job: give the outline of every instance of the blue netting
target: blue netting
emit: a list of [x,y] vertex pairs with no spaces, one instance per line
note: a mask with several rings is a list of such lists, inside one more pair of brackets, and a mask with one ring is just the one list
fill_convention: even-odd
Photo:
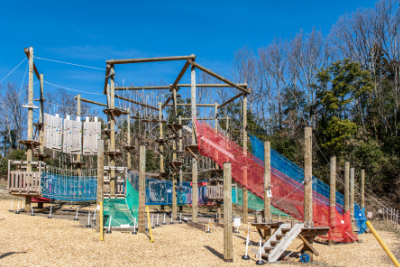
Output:
[[[271,147],[271,167],[277,170],[296,181],[302,183],[304,179],[304,170],[295,164],[273,149]],[[252,148],[252,154],[260,160],[264,161],[264,145],[262,141],[256,137],[249,134],[251,142]],[[330,195],[330,190],[328,185],[313,176],[313,190],[323,196],[329,199]],[[341,213],[343,213],[344,197],[340,192],[336,192],[336,203],[342,206],[337,210]]]
[[354,217],[356,221],[357,225],[358,234],[363,234],[367,230],[367,226],[366,223],[367,219],[365,215],[365,206],[362,210],[361,207],[356,203],[354,203]]
[[41,195],[47,198],[65,201],[91,201],[96,200],[97,190],[97,177],[89,176],[72,176],[49,173],[50,172],[41,172]]
[[[172,182],[170,181],[154,179],[146,177],[146,205],[172,205]],[[176,188],[177,194],[177,204],[180,205],[191,204],[192,200],[192,189],[191,182],[182,182],[182,185],[178,185]],[[207,204],[207,193],[206,186],[198,186],[198,204]],[[139,191],[139,175],[128,172],[130,182],[135,189]],[[203,183],[206,181],[201,181],[198,183]]]

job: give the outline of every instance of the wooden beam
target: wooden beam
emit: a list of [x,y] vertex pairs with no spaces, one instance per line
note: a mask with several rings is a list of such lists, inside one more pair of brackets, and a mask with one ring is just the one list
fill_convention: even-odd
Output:
[[251,91],[241,86],[237,86],[236,84],[225,78],[202,66],[193,61],[191,65],[198,69],[199,69],[208,74],[220,80],[225,83],[230,85],[240,90],[245,93],[250,94],[251,92]]
[[134,100],[127,98],[121,96],[115,95],[115,99],[116,98],[126,101],[130,102],[134,104],[135,104],[158,111],[158,108],[150,105],[144,104]]
[[[34,63],[33,64],[33,69],[38,80],[41,80],[40,75]],[[24,48],[24,51],[28,59],[29,59],[30,55],[29,49],[28,48]]]
[[[142,90],[160,90],[171,89],[172,85],[171,83],[170,85],[158,86],[133,86],[117,87],[116,86],[114,90],[129,90],[133,91]],[[234,87],[228,84],[197,84],[196,87],[206,87],[213,88],[211,87],[226,88],[230,88]],[[189,87],[192,85],[188,84],[177,84],[176,87]],[[244,88],[247,88],[247,83],[242,83],[244,84],[235,84]]]
[[349,206],[349,192],[350,194],[349,187],[350,183],[349,179],[350,173],[350,165],[348,161],[346,161],[345,164],[345,172],[344,177],[345,175],[344,196],[344,213],[348,213],[346,212],[349,211],[350,207]]
[[[330,161],[330,188],[329,209],[329,222],[330,222],[329,226],[331,227],[335,226],[336,218],[336,156],[331,156]],[[333,245],[335,241],[331,240],[327,240],[329,245]]]
[[[216,105],[212,104],[196,104],[197,107],[213,107]],[[176,106],[191,106],[191,105],[189,102],[188,104],[186,103],[187,104],[183,103],[177,103]],[[173,106],[173,104],[167,104],[167,106]]]
[[186,56],[177,56],[165,57],[147,58],[127,59],[114,60],[114,59],[105,61],[108,64],[113,64],[111,65],[121,64],[140,63],[150,62],[167,61],[186,60],[191,59],[195,59],[196,57],[193,53],[192,55]]
[[232,214],[232,186],[231,163],[227,162],[223,164],[223,174],[224,182],[223,186],[224,190],[224,221],[223,219],[224,227],[224,262],[233,262],[233,238],[232,229],[233,224],[232,219],[233,221]]
[[[195,118],[198,120],[213,120],[216,118]],[[182,121],[192,120],[192,118],[182,118]],[[227,119],[227,117],[219,117],[218,120],[223,120]]]
[[219,109],[232,102],[244,95],[246,94],[243,92],[230,99],[224,103],[218,106],[218,110]]
[[108,79],[110,76],[111,65],[107,64],[106,69],[105,78],[104,87],[103,94],[106,94],[107,93],[107,89]]
[[271,197],[268,197],[268,190],[271,190],[271,156],[270,143],[271,142],[268,141],[264,142],[264,223],[268,223],[272,221],[271,210]]
[[146,192],[145,185],[145,173],[146,167],[145,169],[146,163],[146,147],[142,145],[141,147],[140,145],[139,172],[139,197],[138,218],[138,232],[141,233],[145,234],[145,190]]
[[312,135],[312,127],[305,127],[304,132],[305,149],[304,150],[304,220],[305,228],[309,228],[313,227],[313,215],[312,182],[312,139],[311,141]]
[[[100,106],[107,107],[107,105],[105,104],[94,101],[88,99],[80,98],[81,101],[84,102]],[[74,99],[78,99],[77,95],[76,97],[75,95]]]
[[365,171],[363,168],[361,171],[361,208],[362,210],[365,206],[365,188],[364,190],[365,184]]
[[193,61],[191,60],[187,60],[184,65],[181,71],[175,81],[172,85],[170,89],[170,93],[171,92],[177,87],[177,85],[183,76],[190,65],[190,63]]
[[304,242],[304,245],[308,247],[316,256],[319,256],[319,254],[312,245],[312,244],[309,243],[305,237],[301,234],[299,234],[300,239]]

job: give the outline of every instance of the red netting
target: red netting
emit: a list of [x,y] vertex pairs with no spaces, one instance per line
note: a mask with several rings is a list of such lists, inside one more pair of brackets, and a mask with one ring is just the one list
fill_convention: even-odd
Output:
[[[200,153],[210,158],[222,168],[224,162],[231,162],[232,177],[235,181],[258,197],[264,200],[264,170],[263,163],[241,147],[220,133],[216,134],[214,129],[207,124],[196,120],[197,139]],[[272,197],[271,201],[273,206],[297,219],[302,221],[304,216],[304,188],[303,184],[296,181],[285,175],[271,167],[271,185]],[[313,191],[313,219],[315,226],[329,226],[329,208],[327,205],[330,201],[323,196]],[[357,240],[357,236],[352,233],[351,228],[350,218],[347,219],[347,214],[342,216],[337,212],[336,221],[344,221],[344,227],[336,227],[328,235],[329,239],[339,242],[350,242]]]

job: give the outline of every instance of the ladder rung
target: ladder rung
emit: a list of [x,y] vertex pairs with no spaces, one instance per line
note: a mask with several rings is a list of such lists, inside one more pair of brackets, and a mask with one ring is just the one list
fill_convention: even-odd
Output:
[[266,251],[269,251],[274,249],[274,247],[264,247],[265,252]]
[[270,241],[270,244],[273,245],[273,244],[277,244],[281,241]]
[[280,239],[286,236],[285,234],[278,234],[275,236],[279,239]]

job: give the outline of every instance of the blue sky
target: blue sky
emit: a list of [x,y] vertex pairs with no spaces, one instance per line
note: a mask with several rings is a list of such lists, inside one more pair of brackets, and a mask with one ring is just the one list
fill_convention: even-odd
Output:
[[[217,71],[225,76],[229,77],[234,51],[246,44],[254,49],[269,44],[274,37],[290,38],[302,29],[307,33],[314,26],[326,33],[342,14],[354,11],[359,7],[373,7],[375,2],[367,0],[337,1],[250,1],[173,1],[7,1],[3,1],[0,28],[2,36],[0,44],[0,80],[10,72],[25,56],[23,49],[30,46],[34,47],[35,56],[101,68],[105,68],[105,61],[110,59],[184,55],[195,54],[199,64]],[[66,87],[89,92],[102,93],[105,72],[45,61],[37,59],[35,63],[48,82]],[[183,65],[183,61],[169,63],[147,63],[139,65],[116,66],[116,73],[128,81],[138,85],[163,81],[172,83]],[[26,61],[2,83],[8,81],[21,83],[27,63]],[[94,100],[105,102],[105,96],[82,94],[82,97],[89,97]],[[189,76],[187,74],[181,82],[190,83]],[[45,85],[45,91],[54,90],[53,86]]]

